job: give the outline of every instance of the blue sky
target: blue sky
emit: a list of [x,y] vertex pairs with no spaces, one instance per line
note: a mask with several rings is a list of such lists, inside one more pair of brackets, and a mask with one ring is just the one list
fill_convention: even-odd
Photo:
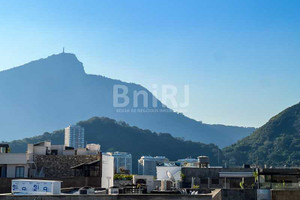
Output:
[[263,125],[268,119],[282,110],[300,101],[300,12],[300,1],[282,1],[274,0],[270,1],[240,0],[232,1],[192,0],[159,0],[130,0],[84,1],[78,0],[18,1],[12,0],[8,1],[0,0],[0,71],[23,64],[27,62],[61,52],[64,45],[67,52],[75,53],[79,60],[83,62],[87,73],[98,74],[125,81],[138,83],[150,89],[153,84],[172,84],[178,87],[180,91],[179,95],[183,95],[183,85],[190,84],[190,104],[185,114],[190,117],[208,123],[214,123],[257,127]]

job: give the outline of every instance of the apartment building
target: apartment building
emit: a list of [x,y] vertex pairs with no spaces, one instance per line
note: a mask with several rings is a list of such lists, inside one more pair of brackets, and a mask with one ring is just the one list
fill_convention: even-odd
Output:
[[149,175],[156,176],[156,168],[157,166],[161,166],[170,161],[164,156],[154,156],[156,157],[148,156],[142,156],[138,161],[138,174],[141,175]]
[[106,152],[105,155],[112,156],[114,159],[114,168],[116,174],[121,173],[132,174],[132,155],[126,152]]
[[76,125],[72,125],[65,128],[65,146],[69,147],[78,148],[84,148],[85,146],[85,132],[83,127]]
[[29,169],[29,163],[28,158],[26,153],[9,153],[9,145],[5,144],[0,144],[0,150],[1,148],[0,155],[0,177],[3,178],[26,178],[28,177]]

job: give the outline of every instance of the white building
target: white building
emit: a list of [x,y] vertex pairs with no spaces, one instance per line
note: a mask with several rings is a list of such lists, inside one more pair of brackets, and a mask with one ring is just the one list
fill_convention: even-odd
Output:
[[113,157],[114,159],[114,166],[115,172],[116,174],[120,173],[124,173],[122,172],[126,171],[130,174],[132,174],[132,155],[128,153],[124,152],[108,152],[103,154],[108,155],[109,155]]
[[87,144],[87,148],[80,148],[76,149],[72,147],[68,147],[64,145],[52,145],[51,142],[46,141],[34,144],[28,144],[27,153],[30,159],[32,160],[33,155],[96,155],[100,153],[100,145],[98,144]]
[[28,154],[39,155],[50,155],[51,153],[51,142],[45,141],[44,142],[40,142],[35,144],[28,144],[27,147],[27,152]]
[[138,174],[141,175],[147,175],[156,176],[156,167],[158,166],[165,165],[163,164],[169,161],[165,156],[158,156],[154,157],[150,156],[142,156],[138,161]]
[[114,180],[114,157],[110,156],[112,155],[102,154],[102,171],[101,184],[102,188],[109,188],[113,186]]
[[133,175],[133,184],[137,185],[142,183],[146,185],[147,189],[148,194],[149,193],[155,189],[154,182],[154,178],[153,176],[141,175]]
[[85,146],[85,139],[84,141],[85,135],[84,128],[80,126],[74,125],[70,126],[69,125],[66,129],[65,127],[65,146],[77,148],[84,148]]
[[28,158],[26,153],[8,153],[8,145],[0,145],[3,153],[0,153],[0,177],[5,178],[27,178],[29,169]]

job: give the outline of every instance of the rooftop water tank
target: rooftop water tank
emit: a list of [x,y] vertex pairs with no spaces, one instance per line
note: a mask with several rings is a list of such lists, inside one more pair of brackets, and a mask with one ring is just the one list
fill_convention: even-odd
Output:
[[209,157],[207,156],[198,156],[199,169],[200,168],[208,168],[209,166]]
[[23,179],[14,179],[16,180],[12,180],[12,185],[11,190],[13,195],[59,195],[61,192],[61,181],[40,180]]

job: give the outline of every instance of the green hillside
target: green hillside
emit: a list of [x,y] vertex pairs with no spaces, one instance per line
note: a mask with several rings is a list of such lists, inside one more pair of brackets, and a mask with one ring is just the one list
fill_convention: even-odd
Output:
[[[210,157],[212,164],[217,164],[218,152],[218,147],[213,144],[205,144],[197,142],[185,141],[179,138],[175,138],[167,133],[157,133],[147,130],[139,129],[138,127],[130,126],[124,122],[120,122],[107,118],[101,118],[95,117],[86,121],[82,121],[77,124],[85,128],[85,135],[87,143],[97,143],[101,145],[102,151],[123,151],[131,153],[133,156],[133,166],[135,172],[137,169],[137,160],[144,155],[163,155],[167,157],[171,160],[176,160],[182,158],[191,157],[195,158],[200,155],[206,155]],[[52,133],[45,133],[40,136],[13,141],[10,143],[12,152],[25,152],[27,143],[34,143],[46,140],[50,141],[54,144],[63,144],[64,138],[64,130],[60,130]],[[222,153],[220,153],[220,160],[223,158]]]
[[283,111],[274,117],[269,120],[265,125],[258,129],[251,135],[239,141],[235,144],[228,147],[223,150],[227,161],[229,165],[241,165],[244,163],[263,165],[266,164],[269,166],[300,166],[300,103]]

